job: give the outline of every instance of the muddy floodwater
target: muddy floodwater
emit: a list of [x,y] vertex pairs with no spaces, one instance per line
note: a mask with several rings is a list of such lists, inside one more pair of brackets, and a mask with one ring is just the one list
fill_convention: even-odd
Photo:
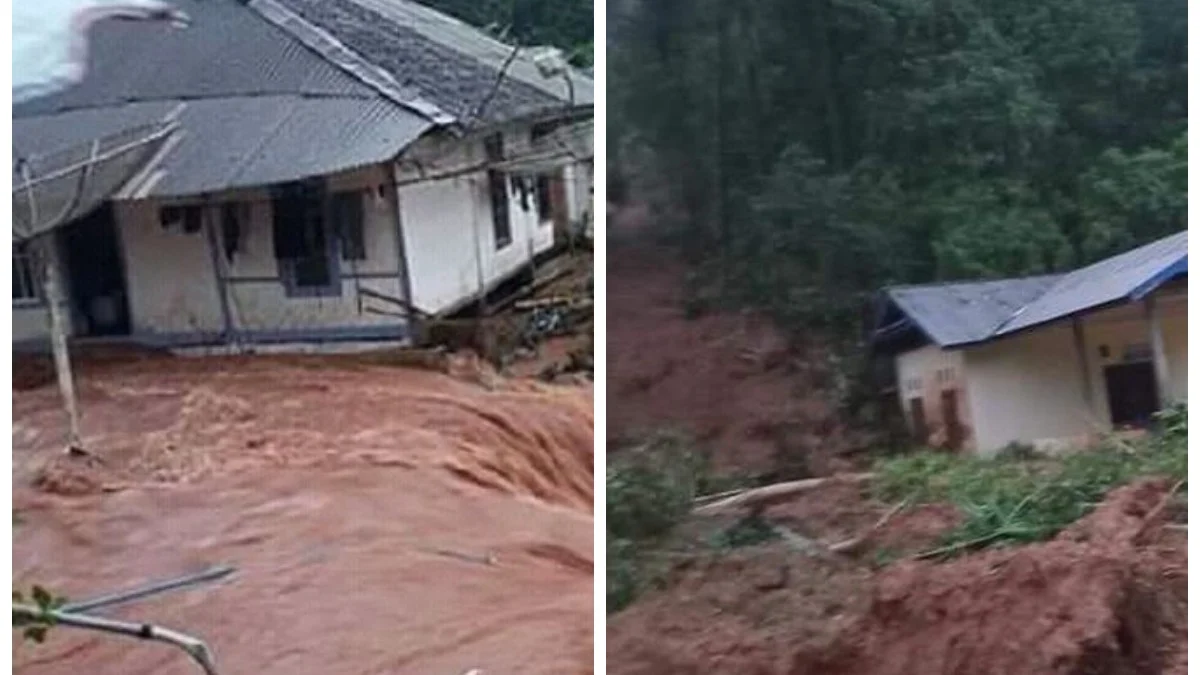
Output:
[[[80,364],[79,386],[89,449],[103,462],[71,460],[57,455],[61,418],[53,385],[14,392],[14,490],[20,521],[14,537],[14,584],[24,588],[37,582],[76,600],[221,564],[234,565],[238,573],[222,582],[113,609],[110,617],[157,623],[199,636],[212,646],[222,673],[352,674],[381,673],[590,673],[592,657],[592,389],[362,364],[343,357],[179,359],[143,358]],[[170,675],[199,672],[173,648],[57,628],[43,646],[15,643],[17,673],[105,673]]]

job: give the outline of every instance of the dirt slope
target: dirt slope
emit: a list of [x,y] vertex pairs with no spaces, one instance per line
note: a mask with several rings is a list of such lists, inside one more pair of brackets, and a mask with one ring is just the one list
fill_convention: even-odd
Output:
[[[591,673],[592,575],[592,418],[590,389],[503,380],[470,363],[468,380],[420,370],[363,365],[342,357],[189,359],[143,358],[115,363],[81,364],[80,388],[89,448],[104,460],[98,467],[55,458],[61,420],[53,387],[14,393],[14,502],[22,517],[14,542],[14,583],[41,583],[76,599],[216,564],[234,564],[240,571],[230,582],[133,605],[113,615],[162,623],[206,638],[227,672],[299,674],[380,673]],[[17,646],[17,673],[190,673],[192,667],[169,649],[61,630],[41,647]]]
[[776,545],[681,566],[663,589],[610,619],[607,644],[610,674],[756,673],[787,675],[884,675],[931,672],[959,675],[1026,673],[1033,675],[1109,675],[1179,673],[1186,671],[1186,536],[1162,528],[1154,509],[1168,491],[1165,482],[1148,481],[1115,491],[1097,511],[1050,543],[968,556],[948,563],[902,562],[875,573],[860,563],[807,558]]
[[768,320],[750,313],[711,313],[696,317],[685,316],[684,286],[686,268],[669,249],[658,243],[658,224],[643,206],[630,206],[613,213],[609,221],[607,297],[607,407],[609,439],[666,427],[686,430],[712,448],[718,469],[751,473],[767,472],[777,467],[779,456],[806,457],[813,463],[807,470],[820,475],[838,468],[837,453],[848,445],[823,389],[820,353],[798,354]]

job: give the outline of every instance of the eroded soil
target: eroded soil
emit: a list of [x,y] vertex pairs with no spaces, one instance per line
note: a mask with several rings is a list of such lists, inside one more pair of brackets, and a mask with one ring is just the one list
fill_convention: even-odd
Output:
[[[99,462],[61,456],[61,413],[53,385],[14,392],[14,505],[21,518],[14,537],[14,585],[40,583],[75,600],[224,563],[239,568],[231,580],[114,609],[112,616],[158,623],[200,636],[211,645],[224,672],[297,674],[422,673],[590,673],[592,656],[592,399],[590,387],[549,385],[500,377],[467,358],[454,374],[377,365],[352,357],[246,357],[177,359],[153,354],[83,359],[77,370],[87,446]],[[43,646],[14,643],[17,673],[192,673],[194,667],[173,649],[58,628]]]

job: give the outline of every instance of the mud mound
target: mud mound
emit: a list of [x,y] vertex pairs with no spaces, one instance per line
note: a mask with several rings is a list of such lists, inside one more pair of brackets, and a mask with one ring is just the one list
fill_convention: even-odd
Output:
[[1151,480],[1116,490],[1097,511],[1051,542],[1007,551],[993,551],[946,563],[904,562],[887,569],[876,581],[868,613],[842,635],[836,648],[818,653],[803,649],[792,664],[791,673],[829,673],[837,675],[898,675],[916,672],[933,672],[960,675],[1019,673],[1066,675],[1117,675],[1163,671],[1163,648],[1167,639],[1162,598],[1138,580],[1135,544],[1167,492],[1167,484]]
[[865,611],[870,572],[857,566],[834,564],[797,555],[776,544],[716,558],[682,563],[663,581],[663,588],[608,619],[607,672],[621,675],[726,674],[784,673],[798,642],[817,650],[829,647],[841,630],[842,622]]
[[[776,544],[716,560],[684,563],[655,591],[610,619],[608,629],[608,672],[625,674],[756,673],[786,675],[905,675],[928,672],[949,674],[1114,675],[1186,672],[1186,533],[1161,528],[1169,485],[1161,481],[1143,481],[1115,491],[1093,513],[1050,542],[1006,550],[988,551],[947,562],[907,561],[874,572],[852,561],[834,562],[799,556]],[[851,530],[871,517],[853,494],[829,493],[835,507],[827,511],[818,503],[772,509],[772,518],[814,518],[805,534],[819,536]],[[912,510],[908,524],[898,515],[880,537],[904,546],[904,526],[931,535],[954,520],[954,514],[943,509]],[[840,508],[849,515],[833,517]]]
[[[478,422],[459,442],[458,452],[446,461],[445,466],[461,478],[483,486],[516,494],[528,494],[550,502],[566,504],[582,510],[591,510],[593,499],[593,422],[591,409],[556,400],[562,396],[556,392],[510,396],[503,402],[491,402],[487,407],[459,401],[452,403]],[[529,412],[538,409],[537,424],[531,424]]]

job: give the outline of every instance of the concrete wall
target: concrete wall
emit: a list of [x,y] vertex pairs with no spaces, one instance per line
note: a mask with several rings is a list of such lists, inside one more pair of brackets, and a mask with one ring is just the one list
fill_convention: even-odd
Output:
[[49,339],[49,319],[48,310],[44,305],[14,304],[12,310],[13,343],[32,342],[41,342]]
[[[551,221],[539,222],[535,197],[531,194],[524,205],[519,192],[508,181],[512,242],[499,249],[496,243],[486,171],[467,171],[486,161],[482,136],[465,139],[425,139],[405,154],[395,166],[406,251],[412,266],[412,290],[415,304],[426,312],[436,313],[464,304],[474,297],[482,285],[491,288],[529,263],[532,257],[554,247],[554,233]],[[506,154],[519,152],[529,144],[528,126],[503,131]]]
[[[1148,325],[1143,305],[1132,304],[1093,313],[1082,318],[1086,366],[1091,388],[1090,404],[1082,374],[1084,369],[1070,322],[1062,322],[999,341],[964,350],[968,398],[971,404],[977,447],[984,454],[989,454],[1012,442],[1028,443],[1051,451],[1079,446],[1112,429],[1102,368],[1122,360],[1128,346],[1149,344]],[[1177,400],[1187,400],[1186,295],[1159,298],[1171,391]],[[1101,346],[1107,347],[1108,358],[1101,357]]]
[[1086,406],[1080,364],[1070,323],[1058,324],[965,350],[968,391],[975,426],[977,451],[988,456],[1012,442],[1026,443],[1049,449],[1062,442],[1073,443],[1075,439],[1097,431],[1094,413]]
[[217,275],[223,279],[233,329],[255,336],[302,339],[303,335],[352,337],[358,330],[400,325],[403,318],[370,312],[369,307],[396,313],[397,306],[361,296],[360,287],[403,299],[395,207],[387,195],[385,170],[377,167],[328,178],[329,191],[363,190],[364,236],[368,259],[361,261],[340,260],[341,296],[289,298],[273,251],[271,202],[267,190],[250,190],[216,196],[208,212],[220,252],[219,203],[228,200],[245,204],[250,217],[243,223],[237,251],[230,260],[220,253],[214,261],[205,232],[191,233],[162,228],[159,222],[160,201],[120,202],[116,208],[127,277],[134,336],[172,342],[221,333],[225,326]]
[[951,392],[957,401],[958,417],[963,433],[962,449],[972,449],[975,443],[974,429],[969,398],[965,384],[964,357],[960,351],[949,351],[930,345],[901,354],[896,358],[897,384],[903,412],[910,430],[914,426],[913,399],[920,399],[929,436],[923,441],[932,446],[939,447],[947,444],[947,420],[942,402],[944,393]]

